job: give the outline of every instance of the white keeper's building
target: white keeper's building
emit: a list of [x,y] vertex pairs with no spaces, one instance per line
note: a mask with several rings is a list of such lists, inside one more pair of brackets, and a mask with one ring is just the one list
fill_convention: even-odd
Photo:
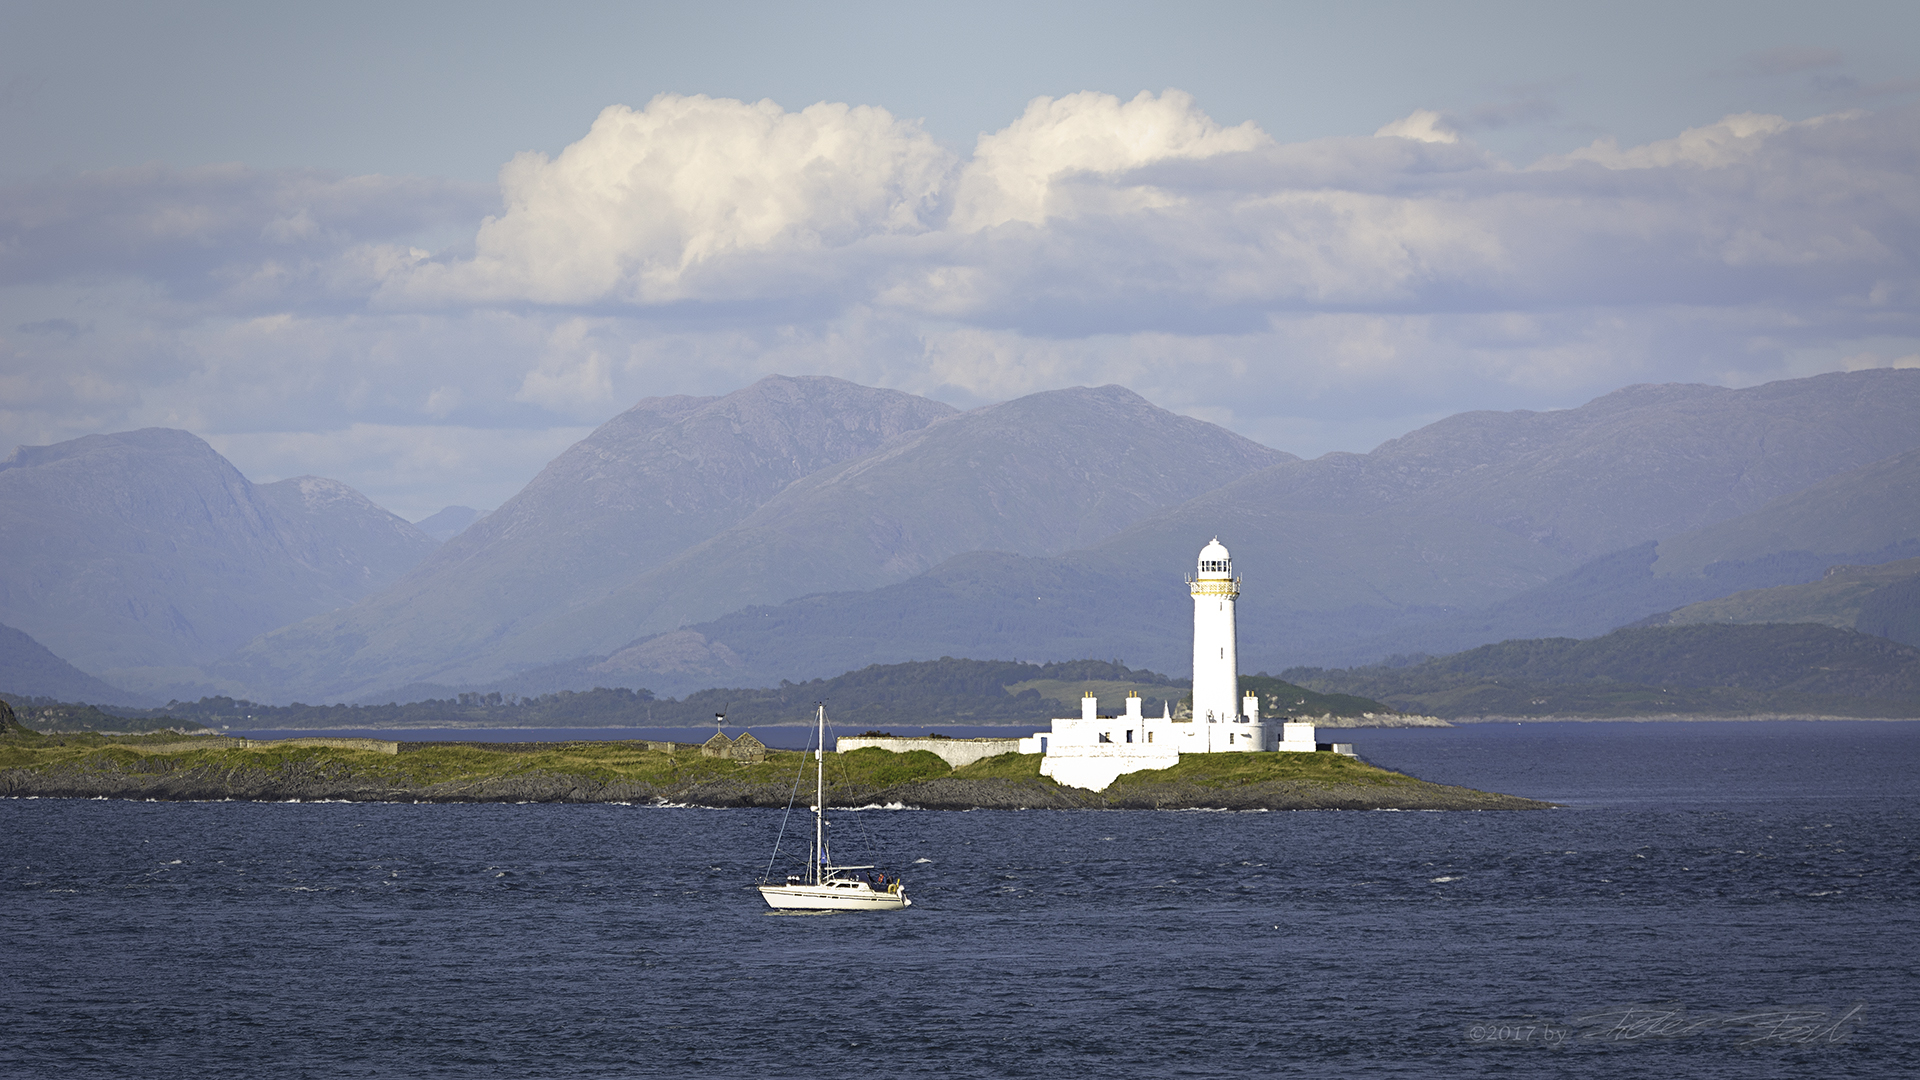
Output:
[[1169,767],[1177,763],[1181,753],[1316,751],[1315,730],[1311,723],[1271,722],[1261,719],[1256,696],[1239,692],[1235,612],[1240,580],[1234,575],[1230,554],[1216,536],[1199,554],[1196,573],[1187,581],[1194,604],[1192,716],[1175,718],[1164,703],[1161,717],[1146,717],[1139,696],[1129,695],[1122,715],[1100,716],[1092,693],[1083,698],[1080,717],[1052,719],[1051,730],[1020,740],[1020,753],[1043,753],[1041,772],[1061,783],[1101,791],[1124,773]]

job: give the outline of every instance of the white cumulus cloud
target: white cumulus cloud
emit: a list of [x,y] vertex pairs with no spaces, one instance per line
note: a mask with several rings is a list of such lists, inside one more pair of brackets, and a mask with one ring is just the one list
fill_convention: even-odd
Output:
[[1684,166],[1715,168],[1744,163],[1763,150],[1770,137],[1797,127],[1812,127],[1836,118],[1822,116],[1796,124],[1776,115],[1745,113],[1730,115],[1713,124],[1688,129],[1676,137],[1622,150],[1613,137],[1603,137],[1586,147],[1541,161],[1539,168],[1563,167],[1583,160],[1612,169],[1642,169]]
[[[1091,92],[1032,100],[1021,119],[998,132],[982,136],[959,181],[949,228],[964,233],[1010,222],[1038,223],[1071,210],[1053,201],[1059,179],[1081,172],[1108,176],[1169,159],[1201,159],[1271,146],[1273,141],[1250,122],[1224,128],[1199,109],[1189,94],[1171,89],[1158,97],[1144,91],[1124,104],[1116,96]],[[1165,204],[1141,191],[1131,202],[1132,209]]]
[[1567,406],[1633,381],[1749,382],[1913,360],[1920,338],[1920,108],[1797,119],[1743,112],[1635,147],[1604,140],[1532,163],[1502,161],[1441,114],[1424,110],[1366,134],[1280,145],[1252,125],[1222,126],[1181,91],[1125,99],[1095,92],[1040,98],[961,156],[879,107],[821,103],[791,112],[773,103],[669,95],[603,112],[584,136],[558,153],[513,158],[490,193],[430,180],[220,168],[115,170],[0,189],[0,447],[155,424],[190,428],[274,475],[351,470],[336,477],[416,515],[436,509],[428,484],[373,465],[392,439],[406,443],[408,468],[445,471],[462,492],[494,492],[501,462],[471,451],[480,431],[511,432],[512,453],[545,453],[541,430],[578,430],[649,394],[723,394],[769,372],[830,374],[973,404],[1055,386],[1113,382],[1295,452],[1365,448],[1394,427],[1466,408]]
[[401,278],[403,295],[454,300],[524,300],[552,304],[587,304],[610,298],[641,303],[681,299],[690,269],[725,256],[780,248],[808,252],[846,246],[868,236],[924,232],[939,189],[954,160],[923,131],[878,107],[820,103],[790,114],[774,103],[661,95],[639,110],[617,105],[603,110],[586,136],[551,159],[537,152],[518,155],[500,173],[506,211],[481,225],[472,260],[427,268]]
[[1432,110],[1420,109],[1401,119],[1382,126],[1374,132],[1375,137],[1400,137],[1422,142],[1451,144],[1460,141],[1455,125],[1442,114]]

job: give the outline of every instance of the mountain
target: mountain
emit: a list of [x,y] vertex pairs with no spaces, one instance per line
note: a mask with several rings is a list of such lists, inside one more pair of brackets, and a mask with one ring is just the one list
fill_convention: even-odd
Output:
[[342,485],[309,477],[256,487],[202,440],[184,431],[148,429],[20,449],[0,465],[0,618],[85,670],[133,690],[159,691],[200,677],[196,667],[277,626],[348,604],[400,578],[434,547],[432,540]]
[[380,507],[359,492],[337,481],[314,476],[302,476],[255,486],[255,493],[278,513],[280,520],[291,526],[282,533],[287,550],[302,563],[327,576],[344,598],[356,599],[389,584],[430,554],[438,544],[421,530]]
[[1356,694],[1381,700],[1399,709],[1447,717],[1499,715],[1637,715],[1690,712],[1731,714],[1804,713],[1860,716],[1920,716],[1920,649],[1874,636],[1812,624],[1708,625],[1624,629],[1586,641],[1563,638],[1507,641],[1407,666],[1376,666],[1339,670],[1291,667],[1282,677],[1319,692]]
[[[566,691],[523,697],[511,691],[473,692],[403,704],[269,706],[226,698],[206,698],[196,703],[177,703],[151,713],[216,726],[291,729],[445,726],[524,727],[677,727],[709,724],[721,713],[732,726],[810,723],[815,702],[828,702],[834,725],[845,732],[867,724],[1006,724],[1043,726],[1053,716],[1078,715],[1083,694],[1095,694],[1102,714],[1122,713],[1129,692],[1150,700],[1149,711],[1190,700],[1186,681],[1109,662],[1081,660],[1047,664],[941,658],[937,660],[871,666],[834,677],[762,688],[712,688],[673,701],[625,688]],[[1321,695],[1263,674],[1243,676],[1244,688],[1261,696],[1263,715],[1357,716],[1367,712],[1391,712],[1378,702],[1342,695]]]
[[[1875,566],[1920,555],[1920,451],[1911,451],[1827,478],[1808,489],[1780,497],[1749,513],[1698,529],[1603,556],[1557,578],[1478,610],[1445,614],[1355,644],[1346,655],[1366,657],[1412,653],[1442,654],[1492,640],[1557,636],[1590,637],[1624,625],[1665,625],[1673,608],[1713,612],[1710,616],[1673,617],[1672,622],[1723,621],[1811,621],[1852,628],[1865,592],[1856,588],[1846,619],[1837,622],[1827,598],[1805,608],[1794,589],[1809,582],[1823,598],[1844,583],[1823,580],[1840,564]],[[1753,601],[1772,614],[1764,618],[1729,615],[1751,604],[1736,597],[1777,588],[1786,601]],[[1722,598],[1735,606],[1725,610],[1711,603]]]
[[867,388],[834,378],[772,376],[723,398],[667,397],[643,400],[564,452],[508,502],[455,536],[403,580],[352,608],[284,629],[250,644],[214,670],[260,698],[285,693],[318,696],[396,685],[436,675],[485,653],[539,657],[543,636],[574,634],[589,644],[596,630],[572,614],[745,517],[796,480],[826,466],[873,452],[890,439],[954,413],[951,407],[900,392]]
[[801,681],[864,664],[897,664],[933,656],[990,655],[1013,661],[1058,662],[1092,655],[1138,659],[1150,655],[1161,670],[1186,670],[1192,607],[1178,576],[1154,580],[1109,563],[1087,564],[1079,557],[1029,558],[994,551],[960,555],[908,580],[878,589],[819,594],[769,606],[752,606],[711,621],[643,638],[604,656],[590,656],[526,670],[488,686],[525,694],[613,685],[645,688],[677,696],[717,685],[772,685],[783,680]]
[[[643,634],[824,590],[868,589],[903,580],[957,555],[986,550],[1042,557],[1082,547],[1198,492],[1281,461],[1299,460],[1209,424],[1162,410],[1119,386],[1044,392],[940,420],[869,455],[820,470],[794,483],[737,524],[586,607],[568,613],[567,621],[596,628],[595,638],[555,634],[541,659],[577,654],[581,644],[599,650],[614,648]],[[502,667],[511,655],[497,649],[490,659]]]
[[1881,636],[1909,645],[1920,646],[1920,575],[1882,587],[1869,594],[1862,603],[1855,626],[1860,632]]
[[1692,604],[1644,620],[1640,625],[1648,626],[1704,624],[1812,623],[1890,636],[1882,632],[1892,626],[1871,630],[1861,624],[1863,611],[1872,598],[1893,587],[1897,594],[1920,580],[1920,557],[1876,565],[1834,565],[1818,581],[1738,592],[1726,597]]
[[[1053,659],[1118,655],[1168,671],[1186,671],[1190,610],[1181,577],[1209,536],[1221,536],[1244,577],[1239,637],[1245,666],[1345,662],[1410,651],[1449,651],[1537,626],[1591,635],[1697,599],[1818,575],[1835,558],[1770,549],[1765,540],[1782,506],[1817,485],[1830,518],[1841,501],[1857,510],[1835,532],[1873,538],[1916,535],[1888,519],[1919,505],[1901,470],[1885,465],[1920,447],[1920,370],[1879,370],[1795,380],[1742,390],[1697,386],[1633,386],[1572,410],[1548,413],[1471,413],[1449,418],[1362,455],[1342,454],[1277,464],[1160,511],[1089,546],[1051,558],[981,552],[958,556],[908,581],[748,608],[639,639],[617,649],[524,674],[576,685],[610,681],[680,693],[707,679],[796,679],[873,662],[894,662],[945,654]],[[1716,548],[1728,554],[1689,576],[1654,577],[1661,539],[1738,520],[1750,513],[1753,523],[1720,528],[1723,539],[1760,534],[1763,540]],[[1867,555],[1888,560],[1914,553],[1896,545]]]
[[[1702,573],[1715,564],[1749,562],[1792,551],[1844,557],[1887,549],[1920,538],[1920,450],[1909,450],[1821,480],[1805,489],[1774,500],[1750,513],[1662,541],[1653,573],[1662,577],[1680,577]],[[1909,416],[1915,431],[1920,433],[1920,410]]]
[[28,635],[12,627],[0,625],[0,692],[20,697],[45,697],[67,702],[85,702],[97,704],[144,705],[149,703],[143,696],[110,685],[67,663]]
[[481,516],[481,512],[469,507],[455,505],[446,507],[432,515],[414,523],[415,527],[438,542],[443,543],[460,533]]

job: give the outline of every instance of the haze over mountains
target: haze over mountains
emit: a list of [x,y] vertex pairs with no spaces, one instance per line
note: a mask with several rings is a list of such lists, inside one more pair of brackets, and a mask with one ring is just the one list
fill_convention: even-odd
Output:
[[771,377],[724,398],[645,401],[567,452],[516,498],[454,540],[394,588],[351,609],[268,635],[218,667],[218,674],[250,686],[286,687],[297,693],[371,694],[398,684],[489,681],[516,667],[611,651],[643,635],[828,588],[872,587],[904,579],[956,554],[988,547],[1040,555],[1069,551],[1228,478],[1292,458],[1221,429],[1167,412],[1118,387],[1049,392],[963,414],[926,400],[831,379]]
[[131,690],[200,681],[199,668],[270,629],[354,602],[391,584],[436,546],[428,536],[339,483],[310,476],[254,486],[201,439],[180,430],[149,429],[87,437],[49,447],[21,447],[0,465],[0,618],[82,670]]
[[22,450],[0,467],[0,617],[90,673],[147,693],[204,686],[260,701],[370,699],[452,687],[538,691],[620,684],[673,695],[712,685],[764,685],[943,655],[1038,662],[1100,657],[1184,675],[1191,614],[1181,578],[1206,539],[1220,535],[1244,576],[1240,643],[1245,670],[1370,662],[1395,652],[1444,652],[1518,636],[1590,636],[1701,600],[1816,579],[1834,562],[1879,563],[1920,553],[1920,370],[1869,370],[1733,390],[1695,385],[1634,386],[1563,412],[1461,413],[1364,453],[1304,460],[1154,406],[1119,386],[1052,391],[963,413],[929,400],[832,379],[772,377],[724,397],[646,399],[561,455],[516,497],[442,544],[334,482],[311,477],[253,486],[192,435],[155,429]]
[[[564,670],[564,678],[640,680],[657,690],[777,678],[926,656],[996,654],[1040,661],[1090,656],[1185,672],[1189,604],[1178,577],[1211,534],[1227,540],[1244,580],[1240,616],[1243,668],[1364,662],[1404,651],[1447,652],[1513,637],[1596,634],[1706,596],[1815,578],[1832,562],[1890,559],[1920,552],[1920,522],[1906,523],[1920,489],[1912,476],[1886,461],[1920,444],[1920,371],[1882,370],[1795,380],[1743,390],[1688,385],[1633,387],[1561,413],[1462,413],[1362,455],[1339,454],[1275,465],[1161,511],[1101,542],[1053,559],[970,553],[888,589],[813,597],[692,626]],[[1695,544],[1691,529],[1710,526],[1727,553],[1660,577],[1651,570],[1663,540]],[[1803,490],[1827,507],[1823,534],[1780,531],[1781,514]]]
[[463,531],[483,514],[472,507],[454,505],[446,507],[424,519],[414,522],[415,527],[438,542],[444,543]]

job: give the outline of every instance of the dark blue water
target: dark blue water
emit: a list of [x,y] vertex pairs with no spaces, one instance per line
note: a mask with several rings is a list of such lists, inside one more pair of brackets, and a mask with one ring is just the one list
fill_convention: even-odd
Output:
[[839,835],[905,871],[915,907],[898,915],[768,916],[750,887],[771,850],[778,812],[555,805],[174,804],[0,800],[4,977],[0,979],[0,1074],[8,1077],[1311,1076],[1899,1077],[1920,1074],[1920,723],[1747,724],[1563,725],[1354,733],[1363,755],[1429,778],[1552,798],[1568,808],[1534,813],[1137,813],[868,811],[844,815]]

